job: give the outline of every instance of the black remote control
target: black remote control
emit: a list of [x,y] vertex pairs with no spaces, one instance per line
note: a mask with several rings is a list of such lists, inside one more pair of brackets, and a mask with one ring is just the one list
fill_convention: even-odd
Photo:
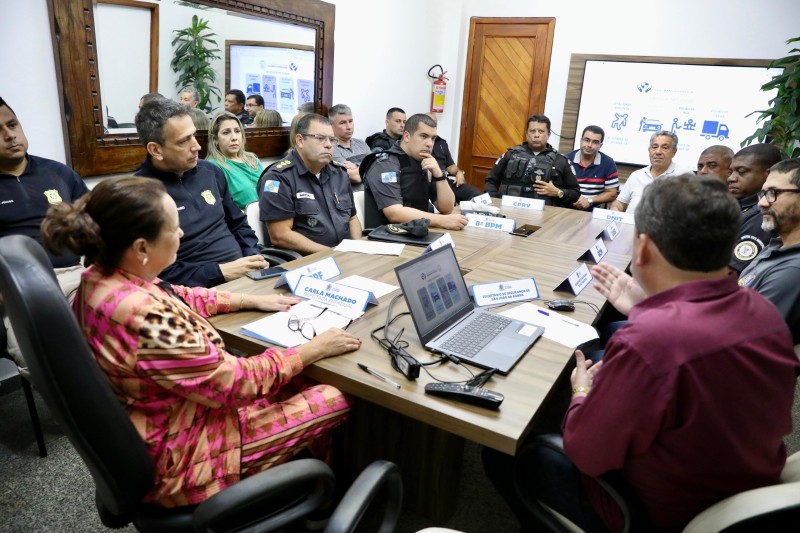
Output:
[[495,392],[482,387],[475,387],[461,384],[443,383],[434,383],[425,384],[425,392],[433,395],[445,397],[466,402],[484,407],[497,409],[504,399],[504,396],[500,393]]

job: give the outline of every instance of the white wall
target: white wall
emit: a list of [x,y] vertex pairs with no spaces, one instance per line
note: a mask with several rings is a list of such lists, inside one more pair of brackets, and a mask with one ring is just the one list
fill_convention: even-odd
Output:
[[[555,34],[545,112],[553,122],[554,130],[560,131],[570,54],[587,53],[770,59],[788,54],[787,39],[800,35],[800,0],[706,0],[675,0],[661,4],[631,0],[614,0],[592,4],[576,0],[402,0],[331,0],[336,6],[335,51],[333,103],[346,103],[354,109],[357,136],[362,138],[382,128],[386,109],[396,105],[411,113],[428,110],[431,86],[426,74],[431,64],[442,63],[449,75],[446,110],[440,119],[440,133],[449,140],[455,155],[457,149],[470,16],[556,17]],[[46,0],[0,0],[0,50],[4,50],[0,94],[16,109],[28,135],[32,153],[64,161],[63,137],[57,116],[59,112]]]

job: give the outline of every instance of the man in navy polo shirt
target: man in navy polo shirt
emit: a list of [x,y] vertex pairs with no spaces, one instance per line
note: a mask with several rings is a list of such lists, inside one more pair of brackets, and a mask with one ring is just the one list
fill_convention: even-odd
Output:
[[604,139],[604,130],[597,125],[590,125],[585,128],[581,136],[580,149],[567,153],[566,157],[573,162],[573,167],[580,187],[581,197],[573,204],[576,209],[589,210],[596,206],[604,207],[604,204],[609,203],[615,200],[618,192],[618,173],[615,161],[610,157],[600,152]]
[[146,158],[136,175],[160,179],[178,207],[181,228],[184,232],[177,255],[177,261],[159,274],[161,278],[171,283],[189,286],[211,287],[239,278],[249,271],[269,267],[268,263],[259,253],[256,236],[242,211],[234,204],[224,174],[217,166],[197,158],[200,148],[194,136],[196,129],[186,107],[165,98],[158,98],[144,104],[135,118],[138,134],[147,151]]
[[[41,244],[40,225],[50,206],[62,202],[73,202],[89,190],[79,175],[62,163],[28,154],[28,140],[14,111],[0,97],[0,237],[15,234],[27,235]],[[79,257],[67,251],[58,256],[47,251],[49,257],[63,292],[68,299],[74,297],[83,269]],[[26,366],[13,333],[5,319],[8,336],[6,350],[15,360],[22,374],[26,374]]]

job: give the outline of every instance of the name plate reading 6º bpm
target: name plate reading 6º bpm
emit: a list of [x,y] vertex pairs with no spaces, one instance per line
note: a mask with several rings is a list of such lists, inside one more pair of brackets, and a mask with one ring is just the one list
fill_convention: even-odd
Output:
[[507,195],[503,195],[501,201],[501,207],[507,207],[543,211],[545,204],[544,200],[512,196]]
[[554,290],[555,291],[571,292],[576,296],[587,286],[589,285],[593,278],[586,263],[583,263],[569,274],[568,278],[558,285]]
[[469,221],[467,226],[498,231],[509,233],[515,230],[516,223],[514,219],[486,216],[469,213],[467,217]]
[[633,213],[607,210],[608,209],[595,208],[592,212],[592,218],[594,219],[605,220],[615,222],[620,222],[632,225],[635,223]]

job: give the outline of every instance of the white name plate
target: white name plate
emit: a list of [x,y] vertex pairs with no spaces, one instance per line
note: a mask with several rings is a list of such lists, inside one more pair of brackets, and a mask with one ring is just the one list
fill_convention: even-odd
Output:
[[616,238],[620,231],[619,227],[616,222],[611,222],[601,233],[597,235],[597,238],[601,238],[607,240],[612,241]]
[[534,278],[521,279],[490,283],[472,285],[471,289],[477,306],[497,305],[520,301],[536,299],[539,295],[537,287]]
[[507,195],[503,195],[501,199],[501,207],[508,207],[543,211],[544,209],[545,203],[543,199],[536,199],[512,196]]
[[437,249],[443,247],[441,246],[449,245],[455,250],[456,245],[455,244],[450,233],[443,233],[441,237],[430,243],[423,253],[426,253]]
[[488,193],[484,193],[484,194],[471,198],[471,202],[476,203],[487,205],[491,205],[492,203],[492,199],[491,197]]
[[602,258],[606,255],[608,251],[602,238],[598,238],[596,242],[581,256],[577,259],[579,260],[590,261],[596,264],[600,262]]
[[599,208],[595,208],[592,212],[592,218],[594,219],[605,220],[615,222],[620,222],[633,225],[635,223],[633,213],[616,211]]
[[362,315],[370,298],[371,293],[364,290],[308,276],[302,275],[292,292],[296,295],[320,303],[335,310],[339,313],[353,319],[357,318]]
[[591,282],[593,278],[586,263],[582,263],[577,268],[570,273],[566,280],[565,280],[553,290],[556,291],[570,292],[576,296]]
[[327,280],[339,275],[341,272],[333,256],[328,258],[312,263],[302,267],[285,272],[278,279],[274,287],[277,288],[289,283],[289,288],[293,291],[301,276],[308,276],[323,280]]
[[469,221],[467,226],[498,231],[502,231],[508,233],[514,231],[516,223],[514,219],[503,218],[499,217],[494,217],[470,213],[466,215]]

